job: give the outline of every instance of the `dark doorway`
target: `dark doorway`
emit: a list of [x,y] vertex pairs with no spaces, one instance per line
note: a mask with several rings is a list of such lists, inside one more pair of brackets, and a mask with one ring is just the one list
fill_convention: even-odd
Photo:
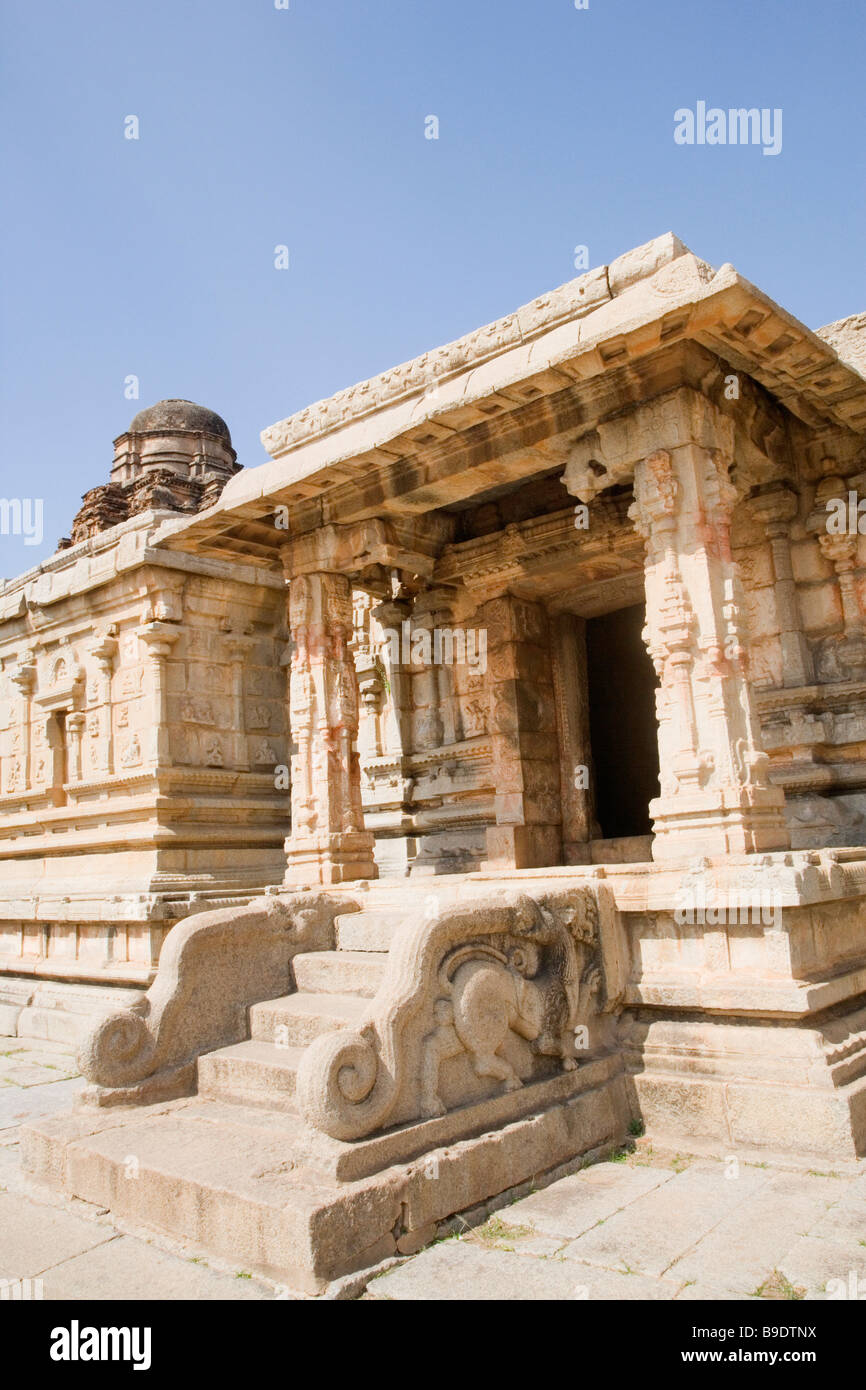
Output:
[[648,804],[659,793],[659,763],[655,709],[656,676],[641,635],[645,617],[645,607],[639,604],[586,621],[587,672],[590,734],[593,761],[596,816],[604,839],[649,835],[651,831]]

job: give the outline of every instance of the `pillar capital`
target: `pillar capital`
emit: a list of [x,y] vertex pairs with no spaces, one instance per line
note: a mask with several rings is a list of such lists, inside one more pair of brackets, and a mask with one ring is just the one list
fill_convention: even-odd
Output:
[[394,570],[429,580],[442,544],[442,537],[434,530],[424,526],[424,518],[401,518],[388,519],[371,518],[345,525],[329,524],[301,536],[289,538],[281,548],[280,555],[286,579],[290,581],[303,574],[326,573],[356,577],[363,588],[363,575],[370,574],[374,588],[383,593],[387,586],[387,578]]
[[682,387],[645,403],[612,420],[601,422],[572,446],[567,462],[563,482],[571,494],[588,503],[608,487],[634,480],[639,464],[648,466],[651,474],[658,473],[660,482],[669,471],[663,457],[666,453],[673,458],[683,449],[695,445],[709,452],[718,461],[718,477],[726,481],[717,502],[732,501],[727,471],[738,450],[734,421],[704,395],[688,387]]
[[163,658],[169,655],[171,648],[180,636],[180,629],[174,625],[157,620],[148,623],[136,630],[138,636],[153,658]]
[[34,688],[36,680],[36,664],[29,656],[24,656],[10,673],[10,679],[22,696],[28,696]]
[[103,673],[110,673],[115,658],[118,650],[118,642],[114,637],[108,634],[97,634],[89,643],[87,647],[88,654],[96,661]]

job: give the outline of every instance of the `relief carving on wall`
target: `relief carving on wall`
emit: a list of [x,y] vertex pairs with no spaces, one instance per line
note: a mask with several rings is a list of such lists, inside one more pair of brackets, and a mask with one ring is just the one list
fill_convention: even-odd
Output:
[[121,750],[120,757],[120,763],[122,767],[131,767],[137,765],[141,762],[141,751],[140,742],[137,734],[133,733]]
[[271,710],[269,706],[265,704],[257,704],[252,706],[247,715],[247,727],[252,730],[264,730],[270,728],[271,718]]

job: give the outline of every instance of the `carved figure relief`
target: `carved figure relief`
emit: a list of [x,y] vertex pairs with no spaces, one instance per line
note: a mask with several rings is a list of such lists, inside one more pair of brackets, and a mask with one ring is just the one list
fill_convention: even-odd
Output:
[[247,722],[248,728],[255,730],[265,729],[269,728],[271,721],[271,710],[269,706],[264,704],[256,704],[248,711]]
[[131,767],[141,762],[141,753],[140,742],[137,734],[133,733],[122,749],[120,756],[120,762],[123,767]]
[[190,697],[183,701],[181,708],[181,716],[184,722],[205,725],[213,725],[215,721],[211,702],[205,699],[197,697]]
[[212,738],[206,742],[204,750],[204,766],[220,768],[224,766],[225,759],[221,743],[218,738]]
[[478,700],[471,700],[461,706],[463,727],[465,738],[474,737],[487,732],[487,712],[483,704]]
[[339,1139],[355,1139],[382,1126],[436,1116],[479,1095],[478,1080],[499,1084],[505,1093],[551,1075],[556,1066],[567,1073],[579,1064],[575,1030],[589,1023],[599,1039],[604,1030],[593,1023],[612,1001],[602,999],[598,911],[594,893],[582,888],[534,898],[513,892],[448,907],[409,930],[399,933],[390,951],[387,976],[367,1022],[356,1031],[347,1030],[316,1039],[305,1055],[298,1074],[298,1093],[303,1113],[314,1126]]

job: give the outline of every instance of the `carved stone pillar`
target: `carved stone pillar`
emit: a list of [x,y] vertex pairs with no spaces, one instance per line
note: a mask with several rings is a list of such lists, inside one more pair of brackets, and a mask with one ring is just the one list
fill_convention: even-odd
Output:
[[411,685],[412,735],[411,747],[414,752],[423,752],[441,747],[454,741],[446,726],[442,704],[439,670],[434,659],[434,632],[437,625],[437,612],[441,599],[440,591],[426,588],[416,597],[411,618],[411,637],[408,673]]
[[356,672],[350,646],[353,628],[350,585],[345,575],[319,572],[291,577],[289,593],[289,624],[294,646],[290,677],[290,727],[294,748],[291,761],[292,830],[286,842],[287,866],[285,884],[332,883],[378,876],[373,857],[373,836],[365,831],[361,800],[359,759],[355,746],[358,730],[358,693]]
[[97,766],[100,771],[109,776],[114,770],[111,686],[113,662],[118,649],[118,642],[110,636],[100,636],[91,643],[89,652],[96,662],[98,671],[99,733],[97,748]]
[[411,718],[411,674],[403,663],[404,646],[409,653],[411,637],[409,624],[412,610],[412,600],[399,598],[381,601],[370,612],[381,628],[386,639],[382,646],[382,659],[390,689],[390,698],[385,707],[384,753],[395,759],[401,759],[407,755],[411,746],[410,730]]
[[784,792],[770,784],[745,662],[741,587],[730,544],[731,513],[738,497],[728,475],[734,454],[734,425],[698,394],[684,389],[608,424],[577,446],[566,470],[569,489],[587,502],[609,485],[633,474],[635,501],[630,513],[646,544],[645,576],[647,608],[645,638],[660,684],[657,694],[661,795],[649,805],[655,832],[653,858],[664,860],[786,849],[790,842],[784,818]]
[[178,628],[162,621],[155,621],[138,630],[138,635],[148,651],[146,698],[148,705],[147,725],[150,731],[149,761],[156,767],[171,765],[170,734],[168,726],[165,669],[165,661],[180,635]]
[[809,683],[812,675],[810,656],[803,629],[791,559],[789,527],[798,510],[797,495],[785,485],[780,484],[750,499],[749,507],[764,528],[770,547],[773,566],[776,615],[779,629],[782,658],[783,682],[786,687],[799,687]]
[[561,863],[560,767],[554,695],[549,653],[547,615],[540,605],[521,601],[508,594],[490,600],[479,609],[480,626],[487,629],[488,672],[491,707],[490,724],[496,825],[487,829],[487,862],[490,867],[531,868]]
[[671,452],[661,450],[636,466],[633,518],[647,543],[647,642],[661,686],[660,765],[662,772],[662,794],[650,807],[655,829],[654,858],[679,858],[686,852],[713,855],[788,848],[783,793],[770,785],[746,668],[742,634],[742,594],[730,547],[730,517],[737,496],[728,479],[728,462],[691,442]]
[[362,591],[356,591],[353,596],[354,634],[352,644],[352,653],[358,681],[359,699],[359,718],[358,749],[362,767],[381,756],[383,749],[380,724],[385,697],[384,669],[374,642],[370,624],[370,615],[374,599],[372,595]]
[[423,682],[428,682],[429,698],[440,728],[439,742],[446,747],[458,741],[460,737],[457,703],[454,697],[453,663],[455,656],[453,640],[445,635],[452,632],[454,591],[449,588],[438,586],[423,590],[415,599],[412,618],[413,631],[425,631],[429,636],[428,646],[430,655],[430,663],[416,686],[416,695]]

